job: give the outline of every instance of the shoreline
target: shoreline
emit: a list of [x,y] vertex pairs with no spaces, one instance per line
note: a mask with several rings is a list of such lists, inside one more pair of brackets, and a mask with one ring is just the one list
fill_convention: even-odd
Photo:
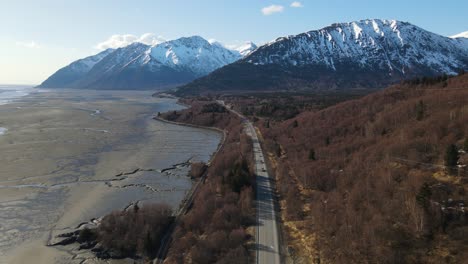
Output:
[[153,119],[162,122],[175,125],[191,127],[201,129],[205,129],[214,131],[218,132],[222,134],[222,138],[216,150],[212,155],[208,162],[206,164],[209,166],[216,156],[217,154],[221,149],[225,142],[227,136],[227,132],[225,130],[214,127],[210,127],[202,126],[186,123],[171,121],[161,118],[157,116],[154,116]]
[[[73,100],[77,94],[69,93],[51,96],[35,95],[3,107],[10,110],[2,117],[2,125],[11,128],[11,132],[0,137],[0,146],[6,155],[0,158],[0,186],[5,182],[6,191],[2,191],[0,203],[11,203],[11,206],[0,211],[6,218],[4,231],[17,230],[17,235],[10,239],[8,232],[4,238],[0,263],[4,258],[6,263],[28,263],[35,260],[29,256],[35,255],[43,263],[68,263],[74,255],[67,255],[62,251],[45,246],[50,237],[77,227],[77,223],[104,216],[113,210],[121,210],[128,207],[128,202],[140,201],[144,204],[152,201],[170,204],[176,212],[195,184],[188,176],[188,166],[172,168],[176,164],[191,159],[203,161],[211,160],[223,141],[219,132],[206,132],[205,128],[194,129],[182,128],[182,124],[165,125],[171,122],[154,122],[154,113],[158,111],[164,112],[182,108],[173,100],[162,100],[140,95],[115,94],[119,103],[112,98],[93,95],[84,102]],[[82,127],[111,130],[115,133],[93,133],[87,130],[63,130],[69,127]],[[145,168],[128,177],[115,177],[122,172],[133,172],[137,168]],[[103,110],[99,115],[90,115],[89,111],[78,110],[84,108]],[[46,186],[40,190],[27,186],[40,183]],[[30,227],[31,231],[17,228],[18,222]],[[37,219],[36,215],[38,211],[50,216]],[[63,202],[54,206],[45,199]],[[35,219],[34,227],[27,223],[28,219]],[[77,96],[89,96],[86,92],[79,92]],[[101,119],[102,115],[112,119]],[[24,188],[13,188],[21,184]]]
[[[204,182],[207,174],[205,172],[192,186],[191,190],[187,193],[179,207],[179,209],[175,215],[175,219],[173,223],[166,234],[161,240],[162,242],[156,257],[152,262],[154,264],[163,263],[172,240],[172,236],[175,228],[176,228],[180,221],[182,216],[186,214],[191,205],[201,183]],[[202,126],[198,125],[167,120],[157,116],[157,115],[153,117],[154,120],[175,125],[191,127],[210,130],[222,133],[222,137],[215,152],[211,156],[209,160],[206,164],[209,168],[212,162],[220,151],[224,147],[227,136],[227,131],[216,127],[212,127]],[[188,108],[192,107],[191,105],[181,104],[178,97],[172,97],[173,99],[177,99],[177,103],[184,106]]]
[[[191,179],[192,183],[191,188],[187,191],[185,196],[179,205],[177,210],[175,210],[173,216],[175,219],[169,228],[169,230],[162,239],[162,246],[157,255],[160,256],[161,253],[164,252],[173,233],[174,228],[177,226],[181,216],[182,216],[187,212],[191,205],[201,183],[204,182],[206,174],[200,178],[195,180]],[[208,167],[225,144],[226,136],[226,131],[215,127],[209,127],[171,121],[155,116],[152,116],[152,120],[178,126],[192,127],[194,128],[214,131],[222,134],[221,139],[218,144],[217,148],[210,156],[210,160],[206,163]],[[61,252],[64,252],[69,255],[73,256],[73,259],[78,259],[80,256],[89,254],[94,255],[88,249],[82,250],[74,250],[74,246],[76,242],[69,244],[66,243],[67,238],[61,240],[57,237],[64,234],[55,234],[55,236],[50,238],[49,242],[55,239],[55,242],[47,244],[47,247],[55,248]],[[76,232],[83,228],[95,228],[99,225],[100,221],[104,215],[97,218],[94,218],[90,221],[81,223],[75,228],[66,232],[65,234],[72,232]],[[189,159],[182,164],[187,164],[190,169],[191,163]],[[138,204],[138,200],[135,204],[128,205],[124,210],[128,210],[131,206]],[[160,259],[155,258],[153,263],[159,263]],[[111,257],[106,261],[111,261],[118,260]],[[183,176],[189,178],[189,174],[188,172]],[[132,258],[127,258],[130,260],[137,260]],[[173,166],[181,165],[179,163]]]

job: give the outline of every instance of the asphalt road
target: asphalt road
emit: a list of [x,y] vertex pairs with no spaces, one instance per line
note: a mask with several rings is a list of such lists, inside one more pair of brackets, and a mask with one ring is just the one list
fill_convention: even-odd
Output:
[[[279,264],[280,262],[279,240],[278,233],[278,226],[275,208],[274,191],[271,181],[272,179],[267,171],[264,156],[258,138],[257,134],[251,122],[241,114],[227,107],[229,110],[243,119],[245,126],[246,133],[252,138],[255,163],[256,185],[256,202],[257,216],[256,237],[257,263],[262,264]],[[224,105],[224,101],[218,101],[220,104]]]

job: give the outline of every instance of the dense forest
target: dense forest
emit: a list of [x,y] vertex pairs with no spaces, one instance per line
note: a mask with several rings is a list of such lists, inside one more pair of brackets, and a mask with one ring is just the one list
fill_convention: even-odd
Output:
[[[351,100],[320,110],[306,110],[287,120],[277,120],[272,116],[250,115],[262,132],[264,147],[269,151],[270,165],[275,171],[282,212],[283,227],[290,260],[309,263],[314,260],[323,263],[461,263],[468,258],[468,216],[464,207],[468,197],[468,172],[466,168],[468,158],[468,74],[461,74],[457,77],[424,78],[402,83],[359,99]],[[231,100],[241,110],[248,105],[244,99]]]
[[238,95],[228,95],[222,96],[222,99],[230,102],[235,107],[238,112],[250,117],[277,120],[284,120],[292,118],[305,111],[317,111],[347,100],[356,99],[376,90],[365,90],[360,90],[308,93],[290,92],[262,93],[250,93],[242,96]]

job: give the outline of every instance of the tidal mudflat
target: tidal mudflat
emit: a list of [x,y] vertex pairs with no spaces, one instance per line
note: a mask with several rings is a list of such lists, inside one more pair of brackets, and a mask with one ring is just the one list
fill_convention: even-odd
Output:
[[76,256],[66,251],[47,246],[57,234],[71,230],[83,223],[102,216],[114,210],[121,210],[136,203],[155,202],[164,202],[176,209],[193,183],[187,176],[190,161],[207,161],[216,149],[222,136],[214,131],[170,124],[153,120],[152,116],[156,113],[183,108],[174,99],[153,98],[149,92],[108,91],[104,92],[65,90],[30,94],[14,102],[0,106],[0,127],[5,128],[0,136],[0,263],[81,263],[84,256]]

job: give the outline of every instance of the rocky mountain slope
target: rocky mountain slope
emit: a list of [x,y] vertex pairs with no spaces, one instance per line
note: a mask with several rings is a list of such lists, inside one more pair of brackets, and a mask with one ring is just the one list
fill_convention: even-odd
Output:
[[151,46],[140,43],[134,43],[128,46],[114,50],[109,49],[96,55],[75,62],[59,70],[39,86],[43,88],[74,88],[97,89],[161,89],[183,84],[205,75],[223,66],[241,59],[243,55],[248,53],[248,47],[240,51],[228,49],[217,43],[211,43],[197,35],[164,42]]
[[245,58],[218,70],[207,76],[178,89],[177,94],[191,94],[223,92],[287,90],[331,90],[347,88],[381,88],[398,81],[419,76],[431,76],[443,74],[456,74],[459,70],[468,70],[468,44],[466,39],[460,38],[453,39],[432,33],[406,22],[374,19],[347,23],[337,23],[319,30],[315,30],[293,36],[279,38],[258,48]]
[[68,84],[73,83],[81,79],[100,61],[105,57],[114,51],[113,49],[108,49],[103,51],[96,55],[87,57],[83,59],[78,60],[72,63],[66,67],[59,69],[55,74],[51,76],[45,81],[41,85],[41,87],[54,88],[62,87],[66,87]]

